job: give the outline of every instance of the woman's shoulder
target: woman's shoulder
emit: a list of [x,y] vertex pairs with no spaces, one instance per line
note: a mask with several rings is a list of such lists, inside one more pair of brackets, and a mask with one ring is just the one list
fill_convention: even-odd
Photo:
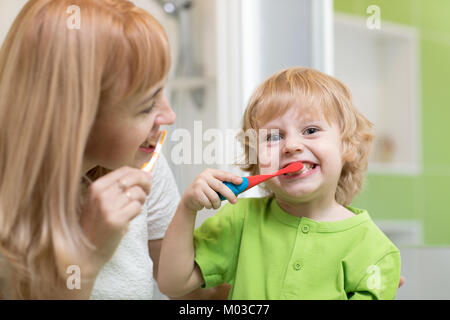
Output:
[[153,171],[152,172],[152,181],[155,182],[170,182],[172,179],[174,182],[174,177],[172,171],[166,158],[163,154],[160,154],[158,161],[157,161]]
[[149,196],[147,199],[147,205],[152,205],[156,202],[159,202],[163,200],[170,201],[178,201],[180,197],[178,187],[171,169],[165,157],[161,154],[152,173],[151,191]]

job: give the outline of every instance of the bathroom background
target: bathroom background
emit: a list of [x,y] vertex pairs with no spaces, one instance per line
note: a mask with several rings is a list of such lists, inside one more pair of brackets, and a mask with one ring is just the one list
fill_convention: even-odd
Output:
[[[294,65],[309,66],[336,76],[345,82],[352,90],[357,107],[375,124],[377,136],[364,189],[351,205],[366,208],[379,226],[402,251],[402,272],[407,282],[398,290],[397,299],[449,299],[450,277],[447,273],[450,268],[450,211],[446,201],[449,197],[450,183],[450,150],[448,146],[450,110],[450,92],[447,88],[450,76],[450,2],[445,0],[239,0],[133,0],[135,4],[151,12],[165,27],[172,45],[173,67],[167,85],[166,94],[177,115],[177,123],[168,128],[170,136],[163,148],[182,193],[199,173],[208,166],[243,174],[235,166],[221,163],[207,163],[193,159],[191,164],[178,164],[173,161],[172,152],[180,141],[171,134],[177,129],[185,129],[192,133],[201,126],[200,134],[209,129],[240,129],[240,120],[250,94],[259,82],[278,69]],[[0,43],[26,0],[0,0]],[[209,142],[205,137],[192,135],[192,152],[196,148],[204,149]],[[197,226],[214,212],[205,209],[197,218]],[[232,157],[230,142],[226,140],[222,146],[228,160]],[[258,190],[253,190],[241,196],[259,196]]]

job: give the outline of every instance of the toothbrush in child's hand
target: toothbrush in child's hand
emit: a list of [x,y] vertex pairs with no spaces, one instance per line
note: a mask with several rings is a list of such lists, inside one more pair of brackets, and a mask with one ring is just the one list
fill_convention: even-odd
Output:
[[166,134],[167,134],[167,130],[162,131],[161,133],[154,151],[150,161],[146,162],[141,168],[141,170],[145,171],[150,172],[153,170],[157,160],[158,160]]
[[[273,177],[288,173],[299,171],[303,168],[303,163],[299,162],[293,162],[284,168],[272,174],[265,175],[261,175],[242,177],[243,181],[241,184],[237,185],[230,182],[223,182],[227,187],[231,189],[236,196],[241,193],[269,179]],[[225,201],[225,197],[223,197],[219,192],[218,194],[220,199]]]

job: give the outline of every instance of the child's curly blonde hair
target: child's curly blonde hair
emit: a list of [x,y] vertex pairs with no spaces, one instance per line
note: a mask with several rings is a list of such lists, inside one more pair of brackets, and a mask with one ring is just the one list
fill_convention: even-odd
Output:
[[[313,69],[302,67],[293,67],[279,71],[268,78],[255,90],[250,100],[243,117],[242,133],[248,132],[248,130],[258,132],[260,125],[277,116],[281,116],[292,107],[297,107],[302,114],[306,111],[311,113],[324,116],[327,121],[331,121],[339,125],[341,136],[341,146],[343,166],[335,195],[336,201],[342,205],[349,205],[353,198],[361,189],[368,163],[369,156],[374,135],[372,133],[373,124],[369,121],[354,107],[350,91],[343,83],[335,78]],[[252,139],[246,139],[246,134],[242,134],[237,137],[243,146],[245,161],[240,166],[242,170],[246,171],[253,175],[258,174],[258,164],[248,160],[257,153],[257,146]]]

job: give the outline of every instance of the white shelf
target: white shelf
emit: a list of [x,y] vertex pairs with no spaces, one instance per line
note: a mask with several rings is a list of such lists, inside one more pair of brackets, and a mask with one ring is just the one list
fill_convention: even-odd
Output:
[[369,165],[369,172],[383,174],[419,175],[422,171],[421,152],[422,148],[420,118],[421,120],[420,102],[418,32],[412,27],[383,22],[380,29],[367,29],[366,20],[360,17],[340,14],[335,14],[335,75],[349,87],[353,95],[355,105],[375,126],[375,139]]

